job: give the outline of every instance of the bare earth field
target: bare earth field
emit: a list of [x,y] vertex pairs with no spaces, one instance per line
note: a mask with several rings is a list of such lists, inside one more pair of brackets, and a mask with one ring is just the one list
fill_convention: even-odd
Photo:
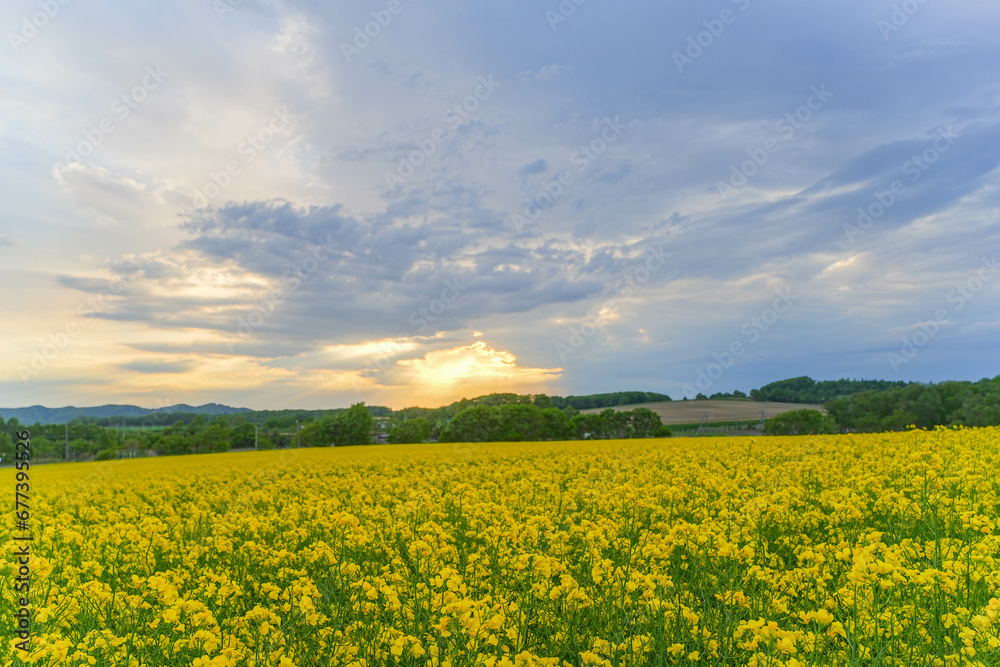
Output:
[[[664,424],[681,424],[701,422],[707,414],[707,422],[713,422],[750,420],[760,418],[762,411],[766,419],[785,412],[801,409],[814,409],[826,413],[825,409],[819,405],[790,403],[718,400],[701,400],[699,401],[678,401],[660,402],[614,407],[615,410],[631,410],[641,407],[647,408],[658,414]],[[603,408],[580,411],[586,413],[602,412]]]

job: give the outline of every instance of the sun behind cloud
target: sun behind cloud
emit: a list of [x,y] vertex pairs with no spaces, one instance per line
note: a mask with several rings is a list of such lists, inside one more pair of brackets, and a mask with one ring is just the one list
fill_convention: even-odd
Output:
[[548,385],[561,376],[562,368],[536,368],[518,367],[514,353],[495,349],[482,340],[467,345],[453,348],[432,351],[420,358],[398,361],[392,375],[392,384],[405,387],[423,402],[455,400],[464,397],[495,392],[537,393],[548,390]]

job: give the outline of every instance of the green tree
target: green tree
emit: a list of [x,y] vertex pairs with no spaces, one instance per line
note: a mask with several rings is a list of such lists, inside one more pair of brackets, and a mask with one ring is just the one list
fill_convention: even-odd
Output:
[[483,405],[474,405],[467,408],[454,417],[440,433],[439,440],[443,442],[479,442],[484,441],[483,435],[492,431],[491,424],[492,420],[491,416],[492,412],[490,407]]
[[0,428],[0,458],[2,458],[5,463],[11,463],[15,457],[15,447],[13,439],[5,429]]
[[801,409],[787,412],[765,420],[763,432],[769,435],[796,435],[837,433],[838,429],[835,421],[830,417],[816,410],[808,409]]
[[244,422],[239,424],[230,430],[229,436],[231,444],[234,449],[245,449],[254,447],[256,429],[253,424]]
[[387,442],[394,444],[401,444],[420,443],[430,438],[432,427],[430,421],[423,417],[415,417],[417,418],[407,420],[398,424],[391,429],[388,435]]
[[570,421],[566,412],[554,407],[550,407],[542,410],[542,417],[543,423],[542,434],[542,439],[549,440],[564,440],[571,437],[570,425]]
[[338,446],[372,444],[373,416],[363,402],[353,405],[345,411],[336,415],[336,430],[334,443]]
[[630,412],[629,416],[630,420],[630,426],[629,437],[636,438],[666,437],[671,434],[670,429],[664,426],[659,415],[652,411],[646,408],[636,408]]
[[533,404],[544,410],[545,409],[553,407],[553,403],[551,397],[545,394],[537,394],[532,397]]
[[300,436],[300,442],[303,447],[327,447],[335,444],[336,432],[335,418],[332,416],[326,416],[319,420],[313,421],[307,424],[301,429]]
[[199,433],[205,426],[205,421],[203,416],[199,414],[188,424],[186,430],[188,435],[195,435]]
[[231,446],[228,429],[225,427],[225,423],[217,420],[213,422],[194,437],[197,444],[197,450],[201,452],[224,452],[229,450]]
[[159,454],[166,455],[181,455],[191,453],[193,445],[192,438],[182,433],[172,433],[162,435],[156,443],[156,449]]

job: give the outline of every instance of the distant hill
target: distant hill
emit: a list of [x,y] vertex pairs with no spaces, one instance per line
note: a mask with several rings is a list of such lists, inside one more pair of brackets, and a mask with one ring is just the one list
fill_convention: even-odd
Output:
[[67,423],[77,417],[90,417],[99,419],[112,418],[137,418],[156,413],[189,413],[213,416],[250,412],[248,408],[235,408],[215,403],[210,403],[200,406],[193,406],[182,404],[156,409],[148,409],[130,405],[108,405],[93,407],[74,407],[50,408],[38,405],[24,408],[0,408],[0,417],[6,420],[16,418],[21,424],[58,424]]
[[803,376],[770,383],[749,393],[752,398],[761,401],[818,404],[859,393],[871,391],[882,392],[901,388],[913,383],[901,381],[843,379],[832,381],[822,381],[818,382],[807,376]]

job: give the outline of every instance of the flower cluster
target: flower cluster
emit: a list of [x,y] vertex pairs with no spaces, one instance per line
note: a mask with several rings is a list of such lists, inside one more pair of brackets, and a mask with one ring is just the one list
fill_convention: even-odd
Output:
[[[425,445],[254,452],[41,467],[33,474],[35,530],[32,588],[33,634],[29,652],[14,650],[13,586],[3,586],[0,616],[1,665],[277,667],[628,667],[695,664],[781,666],[881,664],[951,666],[1000,664],[1000,429],[942,429],[877,435],[489,444],[459,458],[452,446]],[[12,525],[3,525],[0,580],[14,577]],[[94,466],[103,466],[100,486],[87,482]]]

